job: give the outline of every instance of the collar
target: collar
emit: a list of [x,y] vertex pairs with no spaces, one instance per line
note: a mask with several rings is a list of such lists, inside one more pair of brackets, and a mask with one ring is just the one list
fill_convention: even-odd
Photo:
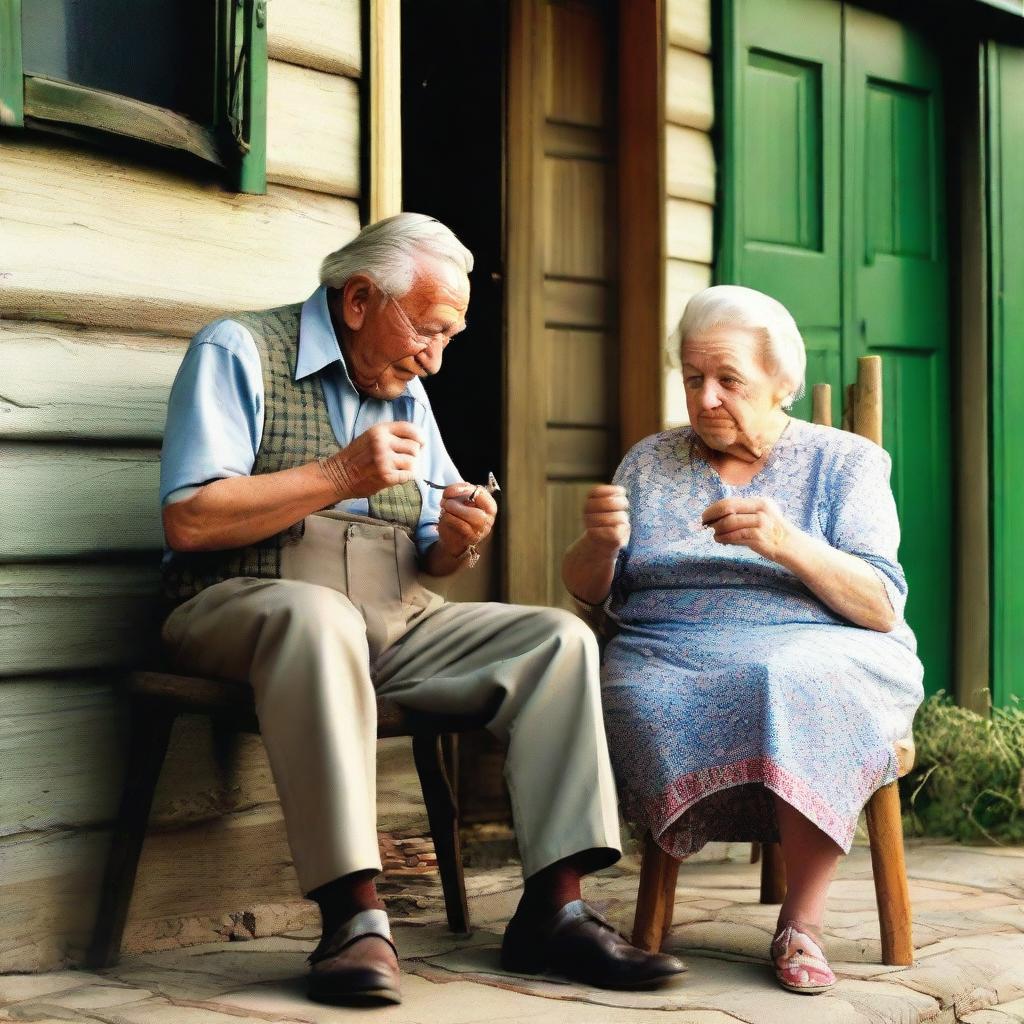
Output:
[[[331,317],[327,301],[327,286],[321,285],[303,304],[300,315],[298,350],[296,361],[295,380],[299,381],[320,371],[335,362],[339,364],[346,384],[356,396],[363,397],[351,379]],[[417,377],[412,379],[401,397],[408,396],[415,400],[420,396],[412,386],[420,383]],[[423,392],[421,384],[418,392]]]

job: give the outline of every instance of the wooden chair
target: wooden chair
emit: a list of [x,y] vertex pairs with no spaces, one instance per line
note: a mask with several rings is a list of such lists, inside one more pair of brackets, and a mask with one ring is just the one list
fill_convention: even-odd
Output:
[[[890,965],[909,965],[913,963],[910,899],[905,867],[900,800],[896,781],[878,790],[867,803],[866,816],[880,925],[883,964]],[[671,926],[679,862],[664,851],[650,834],[644,837],[640,880],[632,940],[637,946],[651,952],[659,950]],[[882,436],[882,399],[881,360],[877,355],[859,358],[857,383],[847,389],[843,426],[880,444]],[[761,847],[761,903],[782,903],[786,893],[785,868],[779,844],[773,843]],[[831,397],[829,384],[817,384],[812,391],[813,422],[831,425]],[[901,778],[913,768],[915,751],[911,734],[894,745]]]
[[[142,670],[125,678],[122,690],[131,708],[131,740],[124,789],[105,872],[95,927],[86,962],[91,967],[109,966],[117,961],[153,797],[175,719],[180,713],[209,715],[219,726],[242,732],[259,733],[251,688],[246,684]],[[377,699],[378,738],[410,736],[439,867],[449,926],[453,932],[469,932],[469,917],[460,847],[458,805],[450,779],[455,770],[453,734],[481,728],[491,714],[453,717],[412,712],[387,699]]]

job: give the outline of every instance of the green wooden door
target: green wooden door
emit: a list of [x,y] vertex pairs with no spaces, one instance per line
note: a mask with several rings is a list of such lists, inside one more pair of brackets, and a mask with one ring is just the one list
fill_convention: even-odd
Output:
[[[952,504],[949,384],[948,300],[940,63],[925,40],[904,24],[834,0],[732,0],[723,17],[724,194],[717,279],[746,284],[775,295],[792,310],[808,345],[808,384],[824,380],[833,386],[833,420],[837,423],[843,386],[855,378],[858,355],[881,354],[885,373],[884,443],[893,458],[893,485],[904,531],[900,554],[911,587],[906,616],[917,634],[929,692],[951,688],[952,591]],[[810,415],[806,398],[793,409],[797,416]]]
[[906,615],[916,634],[929,692],[952,689],[952,504],[949,375],[949,301],[945,203],[942,80],[939,58],[921,35],[893,20],[845,4],[844,143],[844,377],[854,380],[858,355],[876,354],[882,356],[884,391],[883,443],[893,458],[892,484],[901,518],[901,558],[910,586]]
[[1024,701],[1024,545],[1021,541],[1020,525],[1024,520],[1024,437],[1018,425],[1024,420],[1024,117],[1024,50],[990,43],[986,67],[989,126],[988,174],[989,178],[990,272],[992,455],[992,608],[992,672],[994,704],[1004,706],[1016,697]]

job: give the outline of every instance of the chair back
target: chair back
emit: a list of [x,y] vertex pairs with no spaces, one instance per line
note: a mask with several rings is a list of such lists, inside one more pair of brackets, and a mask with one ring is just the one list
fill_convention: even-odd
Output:
[[[877,444],[882,445],[882,377],[881,356],[873,355],[858,358],[858,370],[857,381],[845,389],[842,428],[857,433]],[[826,383],[816,383],[812,390],[812,422],[821,425],[832,426],[831,403],[831,386]]]

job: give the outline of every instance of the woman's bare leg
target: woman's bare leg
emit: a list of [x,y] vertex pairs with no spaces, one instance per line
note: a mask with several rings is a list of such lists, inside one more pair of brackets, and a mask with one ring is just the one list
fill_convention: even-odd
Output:
[[787,896],[780,909],[779,921],[795,920],[816,926],[821,926],[829,886],[835,873],[842,851],[836,843],[798,811],[779,797],[774,796],[775,806],[780,833],[782,853],[786,868]]

